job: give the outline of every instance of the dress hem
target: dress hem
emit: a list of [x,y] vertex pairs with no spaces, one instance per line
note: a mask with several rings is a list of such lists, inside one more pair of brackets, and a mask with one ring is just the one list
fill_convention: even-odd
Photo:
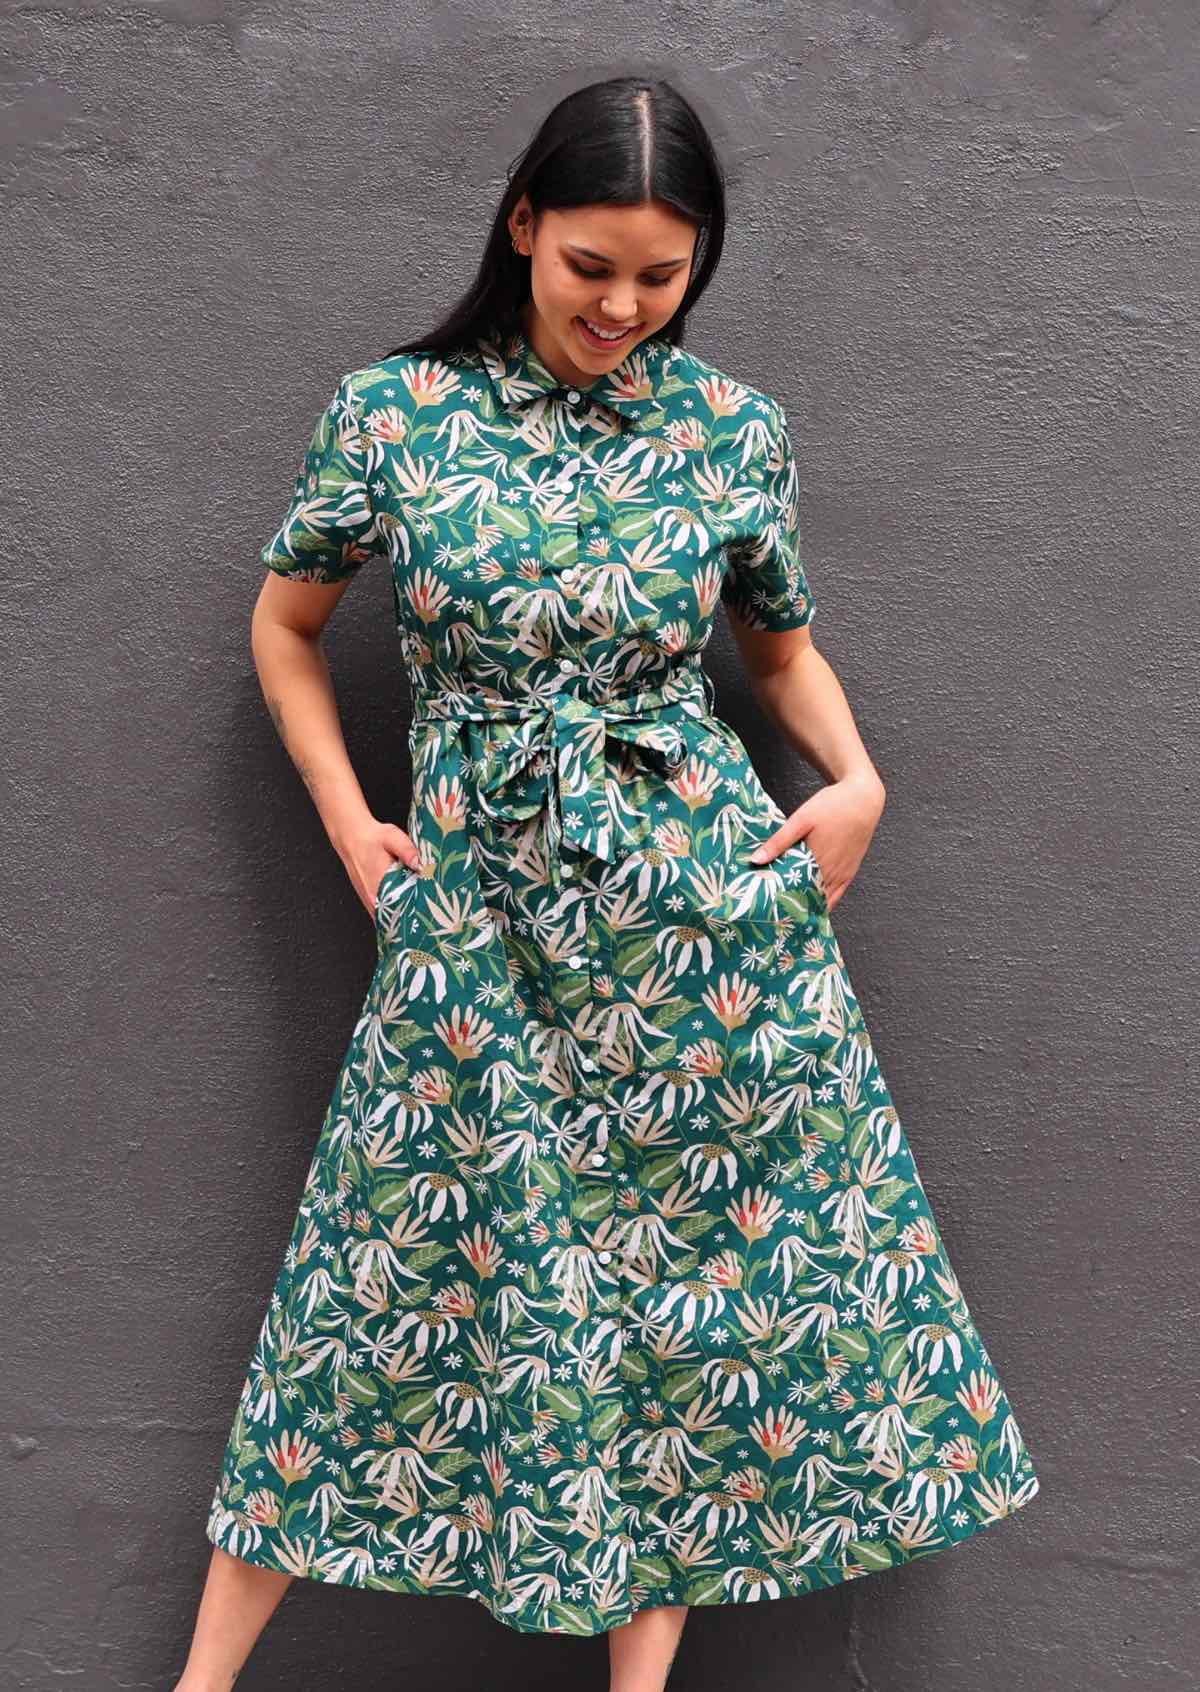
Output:
[[[215,1546],[248,1564],[329,1585],[425,1597],[455,1597],[479,1604],[497,1623],[515,1632],[591,1638],[627,1624],[642,1610],[683,1604],[690,1608],[744,1607],[752,1603],[776,1603],[788,1598],[801,1599],[845,1583],[884,1573],[950,1549],[1009,1519],[1041,1493],[1040,1483],[1035,1472],[1024,1482],[1020,1495],[1014,1498],[1006,1512],[981,1518],[935,1545],[918,1546],[906,1551],[887,1546],[888,1562],[872,1569],[859,1564],[839,1565],[826,1562],[804,1565],[814,1577],[812,1586],[802,1591],[787,1590],[769,1594],[761,1587],[751,1596],[739,1597],[725,1590],[713,1597],[687,1599],[677,1594],[656,1595],[654,1601],[632,1606],[627,1612],[604,1619],[595,1627],[529,1625],[502,1611],[479,1589],[468,1591],[425,1586],[411,1577],[395,1575],[357,1579],[340,1575],[329,1569],[291,1570],[265,1546],[233,1552],[222,1541],[224,1534],[216,1525],[218,1506],[205,1529],[206,1538]],[[553,1600],[577,1610],[568,1600]]]

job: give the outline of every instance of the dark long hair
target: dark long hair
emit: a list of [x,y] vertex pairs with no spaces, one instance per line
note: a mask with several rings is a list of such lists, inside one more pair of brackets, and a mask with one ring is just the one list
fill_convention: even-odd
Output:
[[439,355],[474,342],[478,337],[507,334],[519,324],[521,307],[530,297],[529,258],[514,251],[507,217],[525,193],[536,217],[543,211],[604,203],[635,205],[658,199],[698,226],[690,283],[673,318],[656,334],[675,345],[682,340],[688,312],[708,286],[722,252],[725,227],[725,183],[723,170],[704,125],[690,103],[673,85],[663,79],[623,76],[590,84],[565,97],[554,107],[508,173],[509,184],[498,207],[473,285],[430,333],[393,349],[386,357],[426,352]]

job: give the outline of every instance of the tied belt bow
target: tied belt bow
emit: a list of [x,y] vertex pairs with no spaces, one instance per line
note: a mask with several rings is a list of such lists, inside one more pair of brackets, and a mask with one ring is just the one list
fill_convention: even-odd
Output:
[[462,771],[480,811],[490,818],[516,822],[545,811],[551,878],[558,884],[562,841],[612,862],[618,857],[614,818],[607,791],[607,741],[612,740],[634,748],[671,774],[687,760],[687,743],[677,724],[681,717],[703,718],[711,702],[711,683],[701,668],[683,667],[661,687],[605,698],[578,697],[565,691],[518,700],[442,693],[421,703],[413,722],[457,725],[466,751]]

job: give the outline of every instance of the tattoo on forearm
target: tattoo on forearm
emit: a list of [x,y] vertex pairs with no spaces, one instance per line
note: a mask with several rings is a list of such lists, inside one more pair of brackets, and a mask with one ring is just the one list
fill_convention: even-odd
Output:
[[277,732],[308,791],[315,801],[317,794],[315,775],[288,742],[283,720],[282,701],[273,695],[268,695],[266,699],[269,712]]
[[305,764],[298,759],[294,757],[295,766],[311,797],[316,803],[317,797],[317,785],[315,777]]
[[282,712],[282,703],[275,695],[267,694],[266,701],[269,713],[278,734],[286,747],[286,737],[283,725]]

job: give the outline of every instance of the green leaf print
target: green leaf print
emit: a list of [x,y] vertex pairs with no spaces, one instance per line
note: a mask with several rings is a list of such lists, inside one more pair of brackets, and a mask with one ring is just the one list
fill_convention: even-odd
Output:
[[359,1405],[369,1405],[377,1403],[379,1399],[379,1390],[372,1378],[344,1367],[339,1378],[339,1389]]
[[563,1420],[573,1422],[579,1420],[582,1413],[582,1407],[578,1394],[571,1388],[561,1383],[543,1383],[539,1389],[539,1400]]
[[873,1184],[871,1188],[871,1202],[881,1209],[891,1208],[912,1189],[912,1183],[899,1177],[894,1177],[889,1180]]
[[835,1350],[842,1356],[853,1362],[860,1363],[864,1362],[871,1356],[871,1344],[868,1336],[860,1330],[840,1329],[833,1329],[826,1335],[828,1347]]
[[409,1393],[395,1400],[394,1411],[397,1419],[404,1424],[422,1424],[436,1413],[437,1403],[435,1395],[430,1391],[422,1391],[417,1393]]
[[556,1600],[547,1604],[545,1613],[548,1621],[554,1630],[581,1635],[590,1635],[596,1631],[591,1613],[585,1609]]
[[725,1596],[725,1585],[722,1573],[709,1573],[693,1581],[686,1588],[682,1601],[691,1606],[701,1606],[718,1604],[722,1602]]
[[676,1154],[668,1157],[656,1159],[643,1165],[642,1184],[649,1190],[665,1189],[678,1180],[682,1169],[682,1162]]
[[489,522],[493,523],[512,538],[524,540],[529,537],[532,529],[528,515],[519,508],[497,501],[487,501],[482,509]]
[[663,1396],[671,1401],[689,1400],[704,1390],[704,1381],[702,1373],[698,1367],[677,1371],[669,1371],[664,1378],[662,1386]]
[[601,1444],[606,1444],[619,1430],[622,1417],[622,1408],[620,1404],[610,1401],[590,1419],[587,1425],[587,1431],[590,1438]]
[[656,518],[653,509],[626,508],[618,510],[611,520],[610,527],[613,538],[623,543],[634,543],[653,533],[656,525]]

